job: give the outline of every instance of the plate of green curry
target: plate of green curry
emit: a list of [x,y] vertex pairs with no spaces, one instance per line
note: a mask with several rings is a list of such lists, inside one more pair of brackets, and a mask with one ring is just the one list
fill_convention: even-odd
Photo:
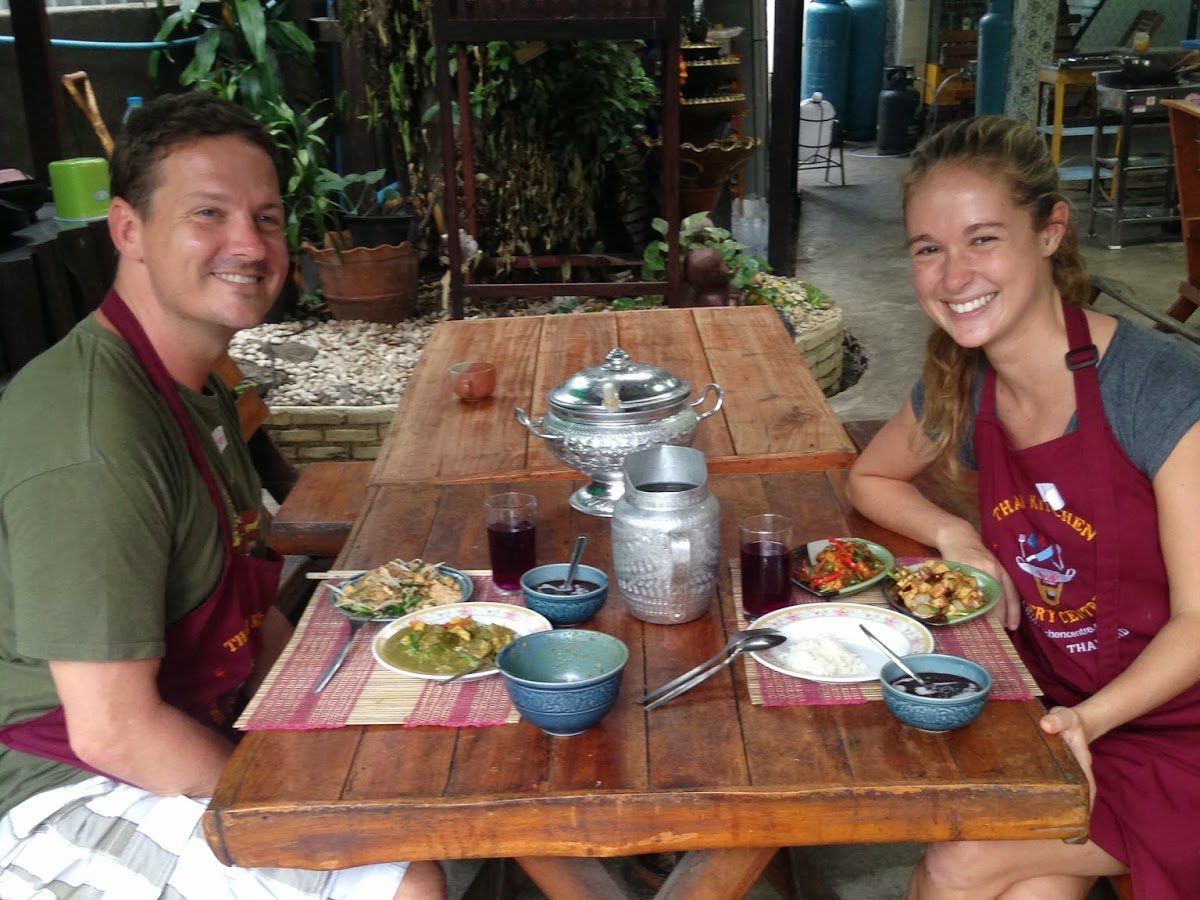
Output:
[[372,642],[372,650],[377,662],[386,669],[415,678],[430,680],[445,680],[475,668],[479,669],[461,677],[461,681],[490,676],[497,671],[494,665],[495,655],[516,637],[552,628],[551,623],[538,613],[520,606],[491,602],[468,602],[429,608],[399,618],[382,628]]

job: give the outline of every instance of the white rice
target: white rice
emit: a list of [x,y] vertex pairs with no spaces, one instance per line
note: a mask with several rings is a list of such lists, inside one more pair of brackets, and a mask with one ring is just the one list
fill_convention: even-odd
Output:
[[794,637],[773,651],[774,658],[787,668],[810,675],[821,677],[848,677],[867,674],[867,668],[862,659],[843,645],[837,638],[827,634]]

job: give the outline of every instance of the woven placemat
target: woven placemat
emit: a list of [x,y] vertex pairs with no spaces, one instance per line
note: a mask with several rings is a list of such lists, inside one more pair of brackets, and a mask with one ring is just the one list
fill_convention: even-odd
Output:
[[[1024,665],[1000,623],[987,614],[955,626],[929,627],[935,642],[935,651],[966,658],[983,665],[993,677],[993,685],[990,698],[997,700],[1027,700],[1042,693]],[[760,664],[747,655],[745,661],[748,691],[752,704],[764,706],[846,705],[882,699],[882,688],[878,680],[849,684],[816,682],[784,675]],[[742,603],[740,560],[734,559],[729,562],[738,630],[746,629],[747,623]],[[880,589],[873,587],[845,598],[846,602],[889,607]],[[793,586],[793,605],[827,602],[810,595]],[[917,563],[921,560],[905,560],[906,564]]]
[[[320,694],[311,690],[344,642],[351,626],[348,620],[334,609],[324,584],[314,594],[290,642],[234,726],[246,730],[300,730],[335,728],[348,725],[401,724],[410,727],[429,725],[453,727],[500,725],[520,720],[498,675],[446,684],[402,675],[376,665],[370,646],[382,624],[366,624],[356,633],[352,649],[335,676]],[[471,599],[523,605],[519,594],[504,593],[495,588],[487,571],[468,571],[476,589]]]

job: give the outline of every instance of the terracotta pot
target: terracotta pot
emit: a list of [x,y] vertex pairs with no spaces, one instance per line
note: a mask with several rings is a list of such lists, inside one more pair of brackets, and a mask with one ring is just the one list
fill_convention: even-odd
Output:
[[331,248],[319,248],[307,242],[301,246],[316,266],[327,306],[334,318],[341,320],[354,319],[376,322],[395,323],[412,316],[415,306],[419,258],[411,243],[407,241],[397,245],[382,245],[375,247],[355,247],[339,251]]

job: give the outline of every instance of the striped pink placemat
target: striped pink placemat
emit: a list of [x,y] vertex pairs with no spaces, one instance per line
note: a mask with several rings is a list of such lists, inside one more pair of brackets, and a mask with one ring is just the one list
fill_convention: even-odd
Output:
[[[402,724],[408,727],[431,725],[452,727],[502,725],[520,720],[498,675],[446,684],[402,675],[376,665],[370,646],[382,624],[365,624],[357,632],[350,652],[331,682],[318,694],[311,690],[349,635],[350,622],[332,607],[325,584],[312,597],[291,641],[235,725],[244,730],[307,730],[367,724]],[[523,605],[520,595],[500,592],[492,583],[489,572],[468,571],[476,588],[472,599]]]
[[[1022,662],[1000,623],[988,614],[958,625],[929,628],[935,640],[935,651],[971,659],[987,668],[993,679],[991,700],[1026,700],[1042,694]],[[745,662],[749,695],[754,705],[773,706],[845,705],[882,699],[882,688],[877,680],[848,684],[829,684],[788,676],[766,667],[746,655]],[[740,560],[729,561],[739,631],[747,627],[742,601]],[[845,598],[847,602],[884,606],[889,605],[877,586]],[[810,595],[793,586],[793,604],[826,602]],[[902,560],[907,565],[921,560]]]

